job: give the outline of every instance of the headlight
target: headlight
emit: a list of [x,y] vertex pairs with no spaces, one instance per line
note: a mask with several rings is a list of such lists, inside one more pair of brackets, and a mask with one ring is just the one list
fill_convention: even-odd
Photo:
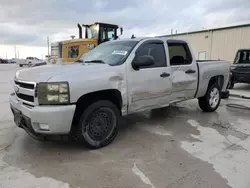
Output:
[[234,70],[236,67],[231,65],[230,68],[230,70]]
[[38,100],[39,104],[45,105],[54,104],[69,104],[69,86],[67,82],[56,82],[52,83],[39,83],[38,86]]

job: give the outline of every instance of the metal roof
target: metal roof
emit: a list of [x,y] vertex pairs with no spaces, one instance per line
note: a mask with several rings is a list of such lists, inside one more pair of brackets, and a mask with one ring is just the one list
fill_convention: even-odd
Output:
[[[115,27],[119,27],[119,25],[107,23],[101,22],[96,22],[88,25],[95,25],[98,24],[107,25]],[[83,25],[85,25],[84,23]],[[87,25],[89,24],[85,24]]]
[[250,51],[250,48],[241,48],[239,49],[237,50],[239,51]]
[[158,36],[159,37],[165,37],[174,36],[183,35],[192,34],[206,32],[213,31],[224,30],[238,28],[246,27],[250,27],[250,24],[243,24],[241,25],[237,25],[225,27],[217,28],[208,29],[196,31],[188,32],[174,34]]
[[183,44],[188,43],[184,40],[170,39],[166,41],[168,42],[166,43],[178,43]]

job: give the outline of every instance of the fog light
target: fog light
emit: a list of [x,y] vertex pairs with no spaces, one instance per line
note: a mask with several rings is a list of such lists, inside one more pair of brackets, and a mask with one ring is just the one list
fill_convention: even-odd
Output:
[[49,131],[49,125],[47,124],[39,124],[39,128],[42,130]]

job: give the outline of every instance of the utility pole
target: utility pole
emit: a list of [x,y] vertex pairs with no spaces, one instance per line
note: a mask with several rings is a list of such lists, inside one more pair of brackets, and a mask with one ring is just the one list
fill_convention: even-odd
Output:
[[16,45],[14,46],[15,54],[15,60],[17,56],[16,55]]
[[50,62],[49,51],[49,36],[47,36],[47,40],[48,50],[48,62]]

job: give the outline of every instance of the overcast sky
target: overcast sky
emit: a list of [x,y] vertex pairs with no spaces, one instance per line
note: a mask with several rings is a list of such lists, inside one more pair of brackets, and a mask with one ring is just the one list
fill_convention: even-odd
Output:
[[46,44],[48,35],[52,42],[64,39],[69,39],[72,34],[78,36],[78,32],[77,23],[88,24],[95,22],[106,22],[121,25],[124,29],[124,33],[123,37],[130,37],[133,33],[136,36],[149,36],[170,34],[171,28],[180,32],[185,32],[189,31],[234,25],[250,23],[250,0],[95,0],[91,1],[83,0],[0,0],[0,56],[5,58],[6,54],[10,58],[14,56],[14,49],[13,45],[17,45],[20,57],[32,56],[36,56],[40,58],[47,53]]

